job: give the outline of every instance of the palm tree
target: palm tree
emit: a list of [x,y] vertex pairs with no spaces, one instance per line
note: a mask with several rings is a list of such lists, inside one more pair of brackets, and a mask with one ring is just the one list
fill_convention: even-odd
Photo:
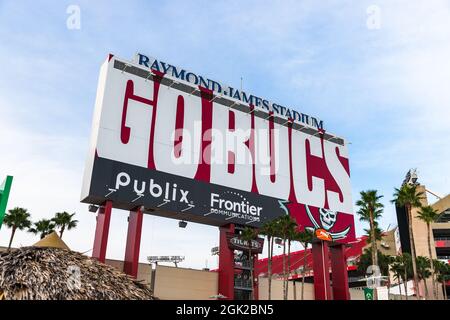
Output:
[[404,284],[405,290],[406,300],[408,300],[408,288],[407,284],[410,279],[413,278],[412,265],[412,259],[410,254],[408,253],[403,253],[402,255],[398,257],[401,262],[403,266],[404,270],[403,275],[404,273]]
[[394,199],[390,201],[398,206],[402,206],[406,208],[408,221],[409,233],[411,252],[413,272],[414,286],[415,291],[418,298],[420,297],[419,288],[419,284],[417,271],[415,246],[413,234],[412,223],[412,208],[416,208],[421,207],[421,199],[423,199],[423,192],[417,192],[417,186],[415,185],[404,184],[400,189],[395,188],[395,191],[393,195]]
[[296,222],[289,215],[285,215],[278,218],[278,226],[277,228],[279,233],[279,237],[283,240],[283,274],[284,278],[283,283],[283,294],[284,300],[287,300],[288,291],[287,286],[288,288],[288,279],[287,281],[288,276],[286,268],[286,242],[288,239],[289,235],[297,226]]
[[30,228],[29,227],[29,231],[35,234],[40,234],[40,238],[42,239],[43,238],[47,235],[53,232],[54,232],[55,226],[54,222],[52,220],[46,219],[41,219],[33,224],[34,226]]
[[[368,190],[366,191],[361,191],[360,194],[361,198],[355,203],[360,209],[356,212],[360,217],[360,221],[364,221],[369,222],[370,239],[372,258],[372,265],[378,267],[378,259],[377,254],[378,252],[376,240],[376,230],[377,224],[376,220],[381,217],[383,210],[384,205],[379,201],[383,196],[377,194],[377,190]],[[376,290],[374,290],[374,299],[377,299]]]
[[292,242],[297,240],[297,223],[293,220],[291,220],[295,222],[291,224],[287,234],[288,249],[287,262],[287,277],[285,278],[286,284],[286,298],[287,300],[289,286],[288,285],[288,279],[290,274],[291,266],[291,258],[290,260],[291,246]]
[[[389,274],[389,265],[390,265],[393,258],[393,257],[382,254],[378,249],[377,260],[377,262],[381,270],[382,274],[387,276],[388,286],[388,292],[389,292],[391,284],[390,277],[388,276]],[[381,241],[382,239],[383,233],[382,229],[378,227],[378,223],[376,222],[374,223],[375,227],[374,229],[375,237],[376,241]],[[366,242],[369,244],[372,244],[372,238],[370,229],[363,229],[366,233],[367,238]]]
[[307,262],[307,252],[308,244],[312,242],[313,238],[313,234],[306,229],[303,230],[305,231],[299,232],[298,231],[297,236],[296,240],[300,242],[304,249],[303,265],[302,272],[302,283],[301,296],[301,300],[304,300],[304,287],[306,270]]
[[272,275],[272,267],[273,251],[274,239],[276,235],[276,222],[274,221],[269,221],[264,224],[260,230],[260,233],[266,235],[268,242],[268,300],[271,300],[271,295]]
[[444,300],[447,300],[446,285],[446,281],[450,279],[450,265],[446,263],[439,260],[434,260],[434,264],[437,278],[436,279],[438,283],[439,281],[442,285],[444,297]]
[[10,251],[13,240],[16,230],[22,230],[31,226],[30,215],[26,209],[18,207],[16,207],[8,211],[4,218],[4,222],[6,226],[12,229],[11,235],[7,251]]
[[400,299],[402,300],[401,281],[403,278],[403,273],[402,275],[403,270],[403,266],[402,265],[398,260],[396,256],[391,262],[390,269],[394,274],[394,279],[397,280],[398,288],[399,286]]
[[250,276],[251,282],[250,280],[251,288],[251,300],[254,300],[254,283],[253,270],[254,266],[253,263],[252,242],[254,240],[257,238],[257,233],[255,229],[247,227],[243,230],[241,235],[242,239],[248,243],[248,257],[250,264]]
[[438,217],[439,213],[430,206],[424,206],[418,213],[417,219],[418,218],[425,222],[427,226],[427,230],[428,250],[430,262],[431,270],[431,274],[433,290],[433,299],[437,299],[437,292],[435,282],[435,278],[434,263],[432,255],[431,234],[431,223],[435,221]]
[[[374,230],[376,242],[377,241],[383,240],[382,239],[383,232],[382,229],[378,227],[378,223],[376,221]],[[369,245],[370,244],[373,242],[372,239],[372,234],[370,229],[364,229],[364,230],[366,233],[367,238],[366,241]]]
[[[362,272],[366,272],[368,268],[372,263],[372,255],[373,257],[372,251],[371,253],[372,248],[367,248],[367,250],[366,248],[361,256],[360,256],[358,264],[358,271]],[[380,274],[383,276],[388,276],[389,272],[389,266],[391,262],[390,256],[386,255],[385,256],[382,252],[378,251],[379,264],[378,266],[380,270]]]
[[426,279],[430,277],[432,273],[431,274],[430,267],[430,261],[427,257],[419,256],[418,255],[416,263],[419,281],[422,280],[424,284],[425,292],[425,299],[427,299],[428,295],[428,287],[426,281]]
[[54,222],[55,226],[60,228],[60,237],[61,239],[65,230],[65,229],[70,230],[76,227],[78,222],[78,220],[72,220],[72,219],[75,214],[76,213],[70,214],[69,213],[64,211],[65,212],[57,212],[52,220]]

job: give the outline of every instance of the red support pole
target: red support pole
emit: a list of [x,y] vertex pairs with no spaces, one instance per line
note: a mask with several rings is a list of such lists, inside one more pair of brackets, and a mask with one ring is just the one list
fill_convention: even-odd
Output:
[[143,218],[143,214],[140,207],[135,211],[130,211],[128,219],[128,227],[126,247],[124,262],[124,266],[123,271],[127,274],[137,279],[138,272],[139,258],[140,245],[142,229]]
[[110,221],[112,208],[112,201],[106,201],[105,206],[100,207],[96,218],[97,221],[93,248],[92,257],[103,263],[105,263],[107,245]]
[[345,244],[334,244],[330,247],[331,259],[332,277],[333,299],[336,300],[350,300],[350,296],[348,278],[347,263],[345,255]]
[[234,233],[234,224],[230,224],[219,228],[220,232],[219,247],[219,270],[218,289],[218,293],[224,296],[230,300],[234,299],[234,250],[228,248],[227,233]]
[[329,272],[329,266],[328,243],[324,241],[318,241],[312,244],[313,269],[314,275],[314,280],[315,300],[331,300],[331,292]]

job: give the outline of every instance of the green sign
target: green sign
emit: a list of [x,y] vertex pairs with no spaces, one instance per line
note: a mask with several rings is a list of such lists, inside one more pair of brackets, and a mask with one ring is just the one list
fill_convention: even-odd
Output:
[[7,176],[6,178],[0,186],[0,230],[1,228],[6,210],[8,200],[11,187],[13,178],[12,176]]
[[364,292],[365,300],[373,300],[373,289],[371,288],[364,288]]

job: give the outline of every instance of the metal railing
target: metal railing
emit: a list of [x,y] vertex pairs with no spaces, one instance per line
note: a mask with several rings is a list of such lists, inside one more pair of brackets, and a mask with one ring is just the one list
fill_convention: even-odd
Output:
[[242,261],[235,261],[235,267],[248,268],[249,270],[252,266],[250,261],[246,260]]
[[251,280],[237,279],[235,279],[234,282],[235,287],[237,287],[251,289]]
[[433,240],[438,241],[450,241],[450,237],[438,236],[433,238],[435,239]]

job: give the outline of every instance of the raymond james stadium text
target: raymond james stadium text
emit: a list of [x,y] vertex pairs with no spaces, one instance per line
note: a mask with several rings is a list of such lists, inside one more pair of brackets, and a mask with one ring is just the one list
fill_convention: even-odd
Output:
[[295,122],[299,122],[319,129],[323,129],[323,121],[303,113],[295,111],[290,108],[271,102],[267,100],[226,85],[202,76],[196,74],[192,72],[145,55],[138,53],[136,56],[136,61],[138,64],[165,74],[172,77],[192,84],[201,86],[214,92],[231,98],[255,107],[266,112],[270,112],[274,114],[291,120]]

